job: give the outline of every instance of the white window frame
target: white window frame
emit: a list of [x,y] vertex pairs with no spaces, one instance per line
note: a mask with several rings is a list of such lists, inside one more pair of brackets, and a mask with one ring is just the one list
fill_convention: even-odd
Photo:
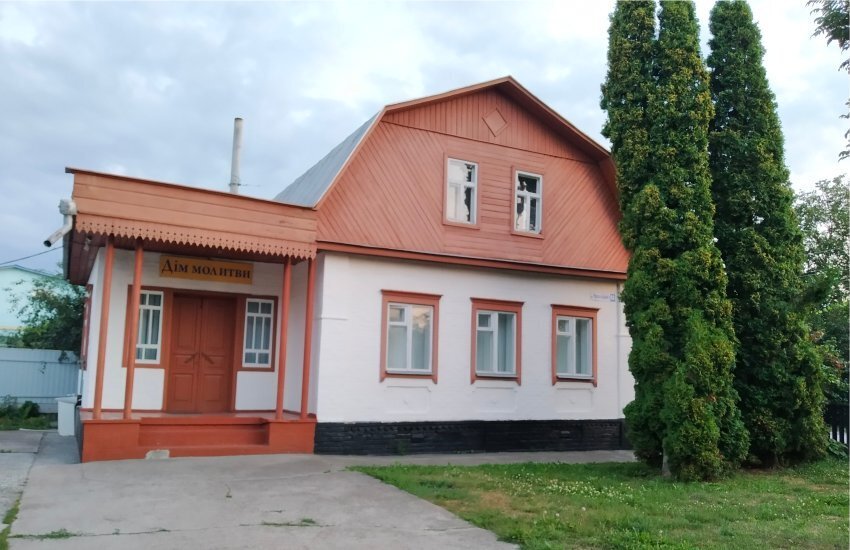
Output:
[[[543,176],[539,174],[518,170],[516,169],[514,179],[513,222],[513,229],[517,232],[533,234],[539,234],[542,232],[543,204],[542,194],[543,184]],[[525,198],[525,204],[530,208],[532,198],[537,200],[537,210],[536,214],[537,226],[535,229],[530,229],[531,214],[529,214],[524,217],[525,222],[522,227],[518,227],[520,216],[517,211],[517,207],[520,202],[520,197]],[[535,178],[538,180],[537,192],[531,192],[519,189],[521,176]]]
[[[448,158],[446,169],[446,198],[445,202],[446,220],[455,223],[470,225],[475,225],[477,222],[477,187],[479,168],[478,164],[474,162],[452,158]],[[453,181],[450,176],[451,174],[451,167],[453,163],[474,167],[473,176],[473,181]],[[456,217],[459,206],[463,204],[463,199],[466,189],[471,189],[470,214],[470,219],[468,220]],[[449,212],[449,196],[455,194],[455,212]]]
[[[593,379],[593,331],[595,330],[593,318],[564,315],[555,315],[555,322],[554,333],[556,338],[555,347],[555,368],[557,377],[580,378]],[[577,373],[577,363],[578,349],[580,344],[576,328],[577,320],[585,321],[589,324],[589,329],[586,334],[585,339],[581,344],[585,346],[587,351],[587,361],[588,373]],[[559,370],[562,365],[558,364],[560,337],[568,338],[572,342],[571,351],[567,357],[566,371]],[[567,331],[560,331],[560,321],[567,321]]]
[[[273,359],[273,351],[275,340],[274,336],[275,324],[275,303],[273,299],[253,298],[245,298],[245,312],[243,332],[243,343],[241,359],[243,367],[250,368],[271,368]],[[247,340],[248,334],[248,324],[249,317],[254,317],[254,330],[256,330],[256,319],[268,319],[269,325],[269,348],[255,348],[250,346]],[[268,362],[260,362],[256,360],[252,362],[246,360],[246,353],[255,353],[255,359],[261,353],[268,353]],[[249,312],[248,309],[250,303],[258,303],[258,312]],[[262,313],[262,304],[270,304],[271,308],[271,313]]]
[[[406,303],[391,301],[387,303],[386,317],[386,329],[385,369],[388,374],[414,374],[431,375],[433,370],[433,353],[435,308],[431,305]],[[430,309],[430,315],[428,344],[427,369],[414,369],[412,353],[413,347],[413,316],[412,311],[413,307],[421,307]],[[406,328],[406,351],[404,368],[390,367],[389,363],[390,351],[390,330],[391,326],[400,326]],[[405,310],[404,321],[392,321],[390,312],[393,307]]]
[[[159,364],[161,358],[164,303],[165,297],[163,291],[141,290],[140,294],[139,309],[138,329],[136,337],[134,351],[136,364]],[[156,313],[159,319],[156,344],[144,343],[140,343],[142,334],[144,327],[142,321],[144,311],[149,311],[151,320]],[[149,302],[148,296],[157,295],[160,299],[160,306],[153,306],[148,303],[143,304],[142,302]],[[157,350],[155,359],[144,359],[145,353],[149,349]],[[150,330],[153,323],[148,323],[147,343],[151,341],[152,330]],[[139,351],[141,350],[141,358],[139,358]],[[143,301],[141,297],[146,297]]]
[[[518,317],[517,313],[510,311],[504,311],[481,309],[477,309],[475,313],[476,333],[475,332],[476,344],[475,369],[476,375],[488,377],[493,376],[515,378],[517,374],[516,353],[518,344],[517,339],[517,321]],[[498,318],[499,314],[512,316],[512,324],[513,352],[510,356],[510,362],[512,369],[510,372],[501,372],[497,371],[498,363],[499,344],[505,336],[499,331],[498,324]],[[479,332],[489,332],[493,333],[491,349],[491,355],[493,362],[490,366],[493,370],[481,370],[478,360],[478,347],[477,340]],[[490,327],[480,327],[480,315],[490,315]]]

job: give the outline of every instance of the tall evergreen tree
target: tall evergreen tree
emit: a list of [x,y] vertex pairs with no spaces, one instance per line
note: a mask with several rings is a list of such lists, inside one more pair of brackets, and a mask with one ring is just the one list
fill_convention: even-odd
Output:
[[[613,155],[617,168],[617,179],[620,207],[623,216],[619,225],[624,244],[632,254],[624,291],[630,295],[633,286],[646,287],[645,293],[661,292],[651,273],[645,277],[641,264],[653,254],[653,246],[648,251],[637,247],[642,215],[635,201],[650,179],[649,122],[647,111],[650,95],[654,87],[652,74],[655,31],[655,1],[639,0],[627,2],[618,2],[612,15],[609,29],[608,74],[602,89],[601,107],[607,112],[607,120],[601,133],[611,141]],[[663,328],[649,310],[649,304],[627,300],[624,306],[633,345],[629,360],[629,366],[635,381],[635,399],[626,409],[629,437],[638,457],[657,466],[661,465],[664,428],[660,416],[663,400],[662,387],[665,375],[672,370],[673,359],[666,351]],[[662,296],[658,293],[656,309],[665,308]]]
[[793,210],[793,195],[784,161],[783,138],[773,93],[769,87],[762,61],[764,50],[749,4],[742,0],[716,3],[710,15],[711,53],[708,59],[711,75],[711,93],[716,112],[710,131],[710,162],[713,197],[716,205],[715,232],[729,278],[728,295],[733,304],[734,329],[738,339],[735,386],[741,398],[740,408],[751,437],[750,457],[761,463],[819,457],[825,452],[826,432],[822,415],[823,399],[818,355],[809,337],[800,300],[803,293],[803,269],[805,257],[800,229]]
[[[658,39],[652,40],[654,2],[617,2],[609,34],[609,73],[603,88],[602,107],[609,112],[604,134],[611,139],[613,156],[617,165],[622,213],[621,232],[632,255],[623,294],[627,321],[633,341],[629,364],[636,383],[636,399],[625,408],[630,437],[639,457],[654,464],[667,459],[671,471],[680,479],[708,479],[738,465],[746,453],[749,440],[736,405],[737,395],[732,387],[733,339],[730,302],[725,297],[726,279],[719,251],[714,245],[707,146],[708,126],[713,114],[707,74],[699,53],[698,28],[692,2],[662,1]],[[622,60],[631,53],[642,55],[641,59]]]

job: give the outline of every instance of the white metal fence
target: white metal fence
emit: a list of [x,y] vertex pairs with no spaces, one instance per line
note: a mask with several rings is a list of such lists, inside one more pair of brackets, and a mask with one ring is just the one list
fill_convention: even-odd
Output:
[[8,348],[0,348],[0,401],[7,396],[15,398],[19,404],[29,400],[38,404],[42,412],[53,413],[57,411],[56,397],[78,394],[79,380],[79,363],[76,354],[54,350]]

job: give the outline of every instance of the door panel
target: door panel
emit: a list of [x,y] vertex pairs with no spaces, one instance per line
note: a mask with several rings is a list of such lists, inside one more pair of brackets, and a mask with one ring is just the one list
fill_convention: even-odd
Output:
[[233,344],[235,325],[234,300],[229,299],[206,297],[203,304],[203,316],[199,338],[199,377],[198,408],[200,412],[220,412],[229,410],[231,379],[232,381]]
[[172,317],[171,342],[166,410],[170,412],[224,412],[229,410],[232,384],[233,351],[235,324],[235,299],[222,297],[181,295],[175,294]]
[[196,359],[198,343],[197,330],[200,320],[201,299],[189,296],[174,295],[173,304],[171,336],[171,351],[168,365],[169,373],[167,408],[168,412],[193,412],[196,387]]

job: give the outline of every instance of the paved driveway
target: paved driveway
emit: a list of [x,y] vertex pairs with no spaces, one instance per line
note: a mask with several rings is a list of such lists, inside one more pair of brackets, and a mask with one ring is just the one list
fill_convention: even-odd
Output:
[[[74,439],[47,434],[30,472],[17,519],[12,526],[11,549],[65,549],[248,548],[443,549],[514,548],[498,541],[492,533],[470,525],[441,508],[361,474],[343,469],[353,463],[394,463],[398,457],[333,457],[306,455],[284,455],[120,461],[74,464]],[[630,459],[632,454],[547,453],[543,454],[464,455],[455,457],[406,457],[404,462],[441,463],[517,462],[530,460],[564,460],[566,455],[575,455],[574,461]]]
[[[5,512],[11,508],[20,495],[41,442],[44,432],[38,431],[0,431],[0,520],[2,520]],[[0,531],[6,526],[0,522]]]

